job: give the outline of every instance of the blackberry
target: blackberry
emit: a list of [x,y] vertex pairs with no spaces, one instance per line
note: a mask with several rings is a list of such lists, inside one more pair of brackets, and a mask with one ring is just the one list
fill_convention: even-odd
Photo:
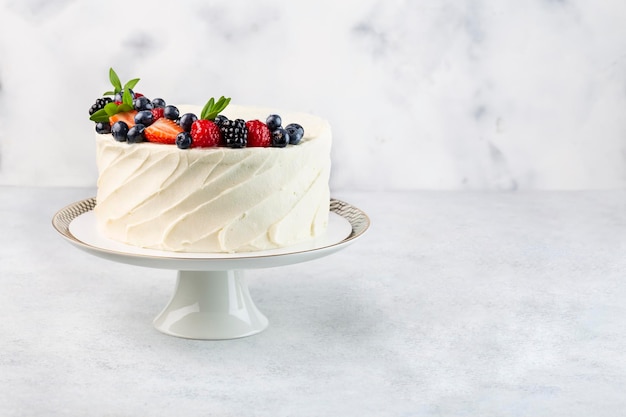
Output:
[[104,108],[104,106],[113,100],[109,97],[101,97],[103,98],[98,98],[94,104],[90,107],[89,111],[89,115],[91,115],[97,111],[103,108]]
[[242,119],[230,120],[225,118],[221,118],[218,125],[220,129],[221,135],[226,146],[232,148],[242,148],[247,146],[247,141],[248,131],[244,120]]
[[218,114],[215,118],[214,121],[215,124],[219,126],[220,126],[222,122],[228,120],[228,119],[226,116]]

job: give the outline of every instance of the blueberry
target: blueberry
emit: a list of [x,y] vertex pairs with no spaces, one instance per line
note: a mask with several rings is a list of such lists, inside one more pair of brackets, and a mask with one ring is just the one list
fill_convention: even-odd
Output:
[[164,112],[163,114],[165,118],[172,120],[177,120],[179,116],[179,112],[178,108],[172,105],[168,105],[164,107]]
[[176,145],[181,149],[188,149],[191,145],[193,141],[192,140],[191,134],[188,132],[180,132],[176,137]]
[[180,117],[179,124],[181,128],[183,128],[184,131],[189,132],[194,121],[198,120],[198,119],[196,115],[192,113],[185,113]]
[[149,110],[153,108],[152,104],[148,98],[144,96],[143,96],[136,98],[133,103],[134,108],[138,111],[147,110]]
[[128,143],[136,143],[143,142],[145,139],[144,134],[145,126],[142,124],[135,124],[134,126],[130,128],[127,134],[127,139]]
[[280,127],[281,127],[282,121],[281,117],[276,114],[272,114],[268,116],[266,120],[266,124],[270,131],[272,132],[276,130]]
[[149,126],[153,123],[154,119],[154,118],[153,114],[151,110],[143,110],[141,111],[140,111],[135,115],[134,120],[136,124],[141,124],[145,126]]
[[296,123],[293,123],[286,126],[285,129],[289,135],[289,143],[295,145],[297,145],[301,140],[304,134],[304,130],[302,126]]
[[152,104],[154,108],[163,107],[167,106],[166,105],[166,101],[161,98],[155,98],[152,100]]
[[286,146],[289,142],[289,134],[286,130],[281,127],[271,132],[271,147],[277,147],[282,148]]
[[111,126],[109,122],[97,122],[95,126],[95,129],[98,134],[106,134],[111,133]]
[[126,141],[127,140],[127,136],[129,129],[128,125],[124,122],[123,121],[119,121],[114,123],[111,127],[111,133],[115,140],[122,142]]

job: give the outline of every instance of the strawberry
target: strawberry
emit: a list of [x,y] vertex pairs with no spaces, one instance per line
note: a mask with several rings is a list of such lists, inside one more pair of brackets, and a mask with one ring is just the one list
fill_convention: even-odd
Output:
[[192,147],[212,147],[220,145],[221,139],[220,129],[213,121],[204,119],[199,119],[192,123],[190,132],[192,139]]
[[158,119],[162,118],[164,114],[164,108],[162,107],[156,107],[158,108],[153,108],[151,111],[153,115],[153,120],[155,121]]
[[173,121],[165,118],[160,118],[152,123],[152,124],[144,129],[144,134],[147,141],[166,144],[175,144],[177,135],[183,131],[183,129]]
[[137,113],[137,111],[133,110],[125,112],[117,113],[109,117],[109,121],[111,125],[118,121],[122,121],[126,123],[127,124],[129,128],[134,126],[135,124],[134,118]]
[[247,146],[250,147],[269,147],[271,144],[271,134],[269,129],[266,124],[258,120],[251,120],[246,122],[246,128],[248,129]]

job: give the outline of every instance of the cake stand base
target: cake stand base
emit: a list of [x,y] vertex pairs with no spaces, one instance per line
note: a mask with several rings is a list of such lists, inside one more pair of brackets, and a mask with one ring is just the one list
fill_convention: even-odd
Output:
[[99,233],[93,211],[96,204],[95,198],[89,198],[71,204],[60,210],[53,217],[52,224],[62,237],[78,248],[91,254],[111,261],[146,267],[177,270],[178,274],[174,294],[165,308],[154,320],[153,324],[160,331],[169,335],[191,339],[214,340],[239,338],[256,334],[264,330],[268,324],[268,320],[257,308],[252,300],[242,270],[284,266],[314,260],[334,253],[348,246],[365,233],[370,223],[368,216],[356,207],[336,199],[331,199],[329,221],[326,233],[308,242],[274,250],[240,253],[184,253],[160,251],[130,246],[110,240]]
[[257,308],[250,295],[243,271],[233,270],[224,271],[179,271],[173,296],[160,314],[154,320],[154,326],[160,331],[169,335],[185,338],[209,340],[231,339],[249,336],[263,331],[268,326],[268,320]]

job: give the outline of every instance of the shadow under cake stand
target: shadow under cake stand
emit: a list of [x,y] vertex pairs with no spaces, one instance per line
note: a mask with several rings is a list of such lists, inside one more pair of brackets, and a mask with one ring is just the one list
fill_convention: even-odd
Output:
[[96,203],[95,198],[88,198],[69,205],[57,212],[52,219],[53,227],[71,244],[93,255],[109,260],[133,265],[178,271],[174,292],[169,302],[153,323],[158,330],[166,334],[184,338],[213,340],[239,338],[259,333],[267,327],[268,319],[260,312],[251,298],[243,270],[284,266],[312,260],[329,255],[343,249],[365,233],[371,223],[368,216],[358,208],[337,199],[331,199],[328,230],[324,235],[309,242],[280,249],[233,254],[217,253],[185,253],[160,251],[135,247],[110,240],[100,235],[97,230],[93,209]]

